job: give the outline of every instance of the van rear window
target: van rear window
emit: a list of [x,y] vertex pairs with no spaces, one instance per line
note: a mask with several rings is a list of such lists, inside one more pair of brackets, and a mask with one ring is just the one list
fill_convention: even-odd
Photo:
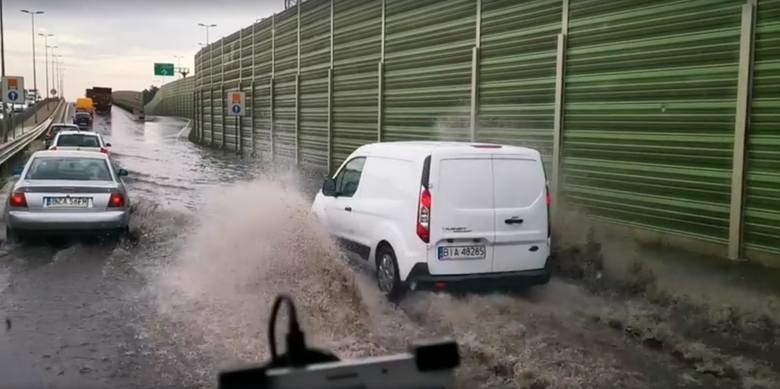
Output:
[[543,167],[540,161],[519,158],[517,159],[493,159],[493,171],[495,178],[495,204],[496,208],[520,208],[530,206],[536,201],[543,198],[546,184]]
[[60,135],[57,140],[57,146],[64,147],[100,147],[99,141],[97,136],[92,135],[80,134],[68,134],[64,135]]
[[445,209],[457,208],[464,209],[486,209],[493,208],[493,189],[491,159],[442,159],[439,163],[439,179],[437,192],[439,197],[434,200]]

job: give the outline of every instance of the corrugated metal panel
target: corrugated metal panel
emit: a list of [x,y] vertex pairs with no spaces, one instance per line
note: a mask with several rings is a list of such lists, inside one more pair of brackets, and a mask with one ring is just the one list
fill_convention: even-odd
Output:
[[305,72],[301,75],[300,88],[300,158],[301,162],[324,167],[327,163],[327,139],[328,93],[328,74],[327,70]]
[[252,124],[251,83],[252,85],[252,55],[253,47],[252,42],[253,26],[251,25],[241,30],[241,38],[239,48],[240,67],[239,80],[239,86],[241,91],[245,92],[246,98],[245,105],[245,113],[240,120],[240,133],[239,150],[241,155],[246,156],[250,156],[252,152],[252,133],[253,129]]
[[211,65],[214,73],[212,77],[212,115],[213,135],[212,144],[220,148],[224,147],[224,138],[223,128],[225,112],[224,86],[223,82],[225,73],[223,72],[225,59],[224,52],[224,46],[225,38],[213,44],[214,48],[212,55]]
[[291,74],[288,71],[286,76],[276,76],[274,83],[274,125],[273,130],[274,151],[276,156],[280,156],[291,160],[295,158],[295,111],[296,105],[295,82],[295,74]]
[[240,67],[241,67],[240,78],[243,80],[242,84],[243,88],[248,86],[252,76],[252,59],[253,49],[252,42],[253,26],[251,25],[242,30],[241,36]]
[[205,125],[204,136],[204,140],[206,139],[209,144],[213,145],[215,136],[214,131],[216,125],[216,121],[214,117],[214,102],[213,98],[214,94],[214,89],[209,87],[204,94],[205,104],[204,108],[205,114],[204,127]]
[[275,72],[274,93],[274,149],[275,155],[290,159],[295,159],[295,117],[296,99],[295,76],[297,72],[297,9],[293,7],[276,16],[275,21],[276,30],[275,37]]
[[253,97],[253,106],[255,114],[255,125],[254,132],[256,154],[262,158],[267,159],[271,159],[270,150],[271,152],[270,131],[271,127],[270,118],[270,88],[269,90],[271,72],[272,24],[271,19],[269,18],[259,22],[255,28],[255,94]]
[[270,75],[271,71],[272,25],[270,18],[262,21],[255,27],[255,73],[256,77],[265,76]]
[[755,61],[753,73],[752,106],[747,159],[747,191],[744,236],[744,241],[747,248],[761,250],[776,253],[780,252],[780,0],[763,0],[759,2],[756,26]]
[[509,0],[483,2],[481,29],[481,48],[479,100],[479,125],[475,134],[478,141],[526,146],[536,148],[544,153],[546,162],[551,162],[554,108],[557,36],[560,32],[562,0],[541,0],[525,2]]
[[240,72],[240,46],[239,33],[238,31],[223,39],[224,45],[222,57],[223,65],[222,70],[224,73],[224,88],[229,89],[236,88],[238,84]]
[[728,234],[731,161],[734,125],[741,0],[659,1],[625,1],[571,0],[565,97],[564,144],[564,194],[570,203],[596,216],[627,224],[725,243]]
[[301,71],[303,72],[320,69],[328,69],[330,62],[330,0],[322,0],[316,1],[310,0],[301,4]]
[[430,1],[401,0],[388,2],[386,6],[386,43],[384,93],[384,140],[438,139],[449,140],[469,140],[470,134],[469,126],[472,55],[476,33],[476,2],[471,0]]
[[299,107],[300,117],[299,150],[301,162],[320,166],[327,166],[328,118],[328,69],[330,65],[330,1],[321,0],[304,2],[301,6],[301,67]]
[[279,14],[276,15],[275,22],[276,27],[275,40],[275,72],[277,76],[297,73],[297,10],[295,6]]
[[211,101],[212,107],[212,115],[213,135],[212,144],[218,147],[223,147],[223,135],[224,111],[225,107],[224,106],[223,89],[216,84],[212,91]]
[[334,31],[333,120],[333,160],[335,165],[339,164],[354,150],[361,145],[376,141],[377,137],[377,70],[381,48],[381,0],[339,0],[335,2]]
[[224,92],[221,97],[223,110],[221,114],[225,115],[224,122],[225,128],[223,129],[225,143],[222,147],[227,150],[238,151],[238,123],[236,118],[231,116],[227,115],[227,93],[239,90],[240,62],[240,57],[241,53],[240,46],[240,32],[236,31],[224,39],[224,46],[222,55],[224,76],[223,85]]
[[270,101],[270,75],[268,73],[263,77],[256,78],[255,89],[255,95],[253,99],[255,119],[255,142],[256,154],[260,157],[267,160],[271,158],[271,153],[270,130],[271,126]]

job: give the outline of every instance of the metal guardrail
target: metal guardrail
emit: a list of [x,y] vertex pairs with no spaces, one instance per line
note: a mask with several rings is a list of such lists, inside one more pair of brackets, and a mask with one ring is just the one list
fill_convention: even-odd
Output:
[[143,110],[142,97],[142,92],[136,91],[118,90],[120,91],[113,91],[112,96],[113,100],[113,104],[120,107],[127,111],[132,113],[137,111],[139,112]]
[[47,118],[41,123],[12,140],[1,145],[0,146],[0,166],[19,152],[24,149],[34,140],[41,136],[49,126],[56,119],[62,119],[67,112],[68,104],[64,101],[61,100],[60,102]]
[[17,113],[12,113],[11,116],[13,119],[15,124],[18,125],[22,123],[31,117],[37,112],[41,112],[44,107],[51,102],[59,100],[58,98],[48,98],[37,102],[24,111]]

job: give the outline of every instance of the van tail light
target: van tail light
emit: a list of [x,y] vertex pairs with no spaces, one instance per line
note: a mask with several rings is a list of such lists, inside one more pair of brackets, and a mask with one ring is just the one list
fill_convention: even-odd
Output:
[[545,198],[547,213],[547,223],[548,221],[547,230],[547,237],[550,238],[551,236],[551,213],[550,211],[552,199],[551,200],[551,195],[549,191],[549,187],[550,186],[546,185],[545,190]]
[[26,208],[27,206],[26,198],[25,193],[21,192],[13,192],[9,198],[9,205],[12,207],[19,207]]
[[125,203],[125,199],[122,193],[111,193],[109,200],[108,205],[109,208],[118,207],[124,207]]
[[416,229],[417,236],[424,242],[429,244],[430,236],[430,228],[431,206],[431,195],[428,189],[423,186],[420,191],[418,209],[418,213]]
[[100,152],[105,154],[109,154],[109,150],[107,148],[101,147],[100,148]]

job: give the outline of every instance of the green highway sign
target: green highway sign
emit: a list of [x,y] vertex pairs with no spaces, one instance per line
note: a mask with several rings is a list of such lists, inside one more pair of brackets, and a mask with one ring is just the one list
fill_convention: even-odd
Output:
[[174,65],[170,63],[154,63],[154,75],[157,76],[174,76]]

